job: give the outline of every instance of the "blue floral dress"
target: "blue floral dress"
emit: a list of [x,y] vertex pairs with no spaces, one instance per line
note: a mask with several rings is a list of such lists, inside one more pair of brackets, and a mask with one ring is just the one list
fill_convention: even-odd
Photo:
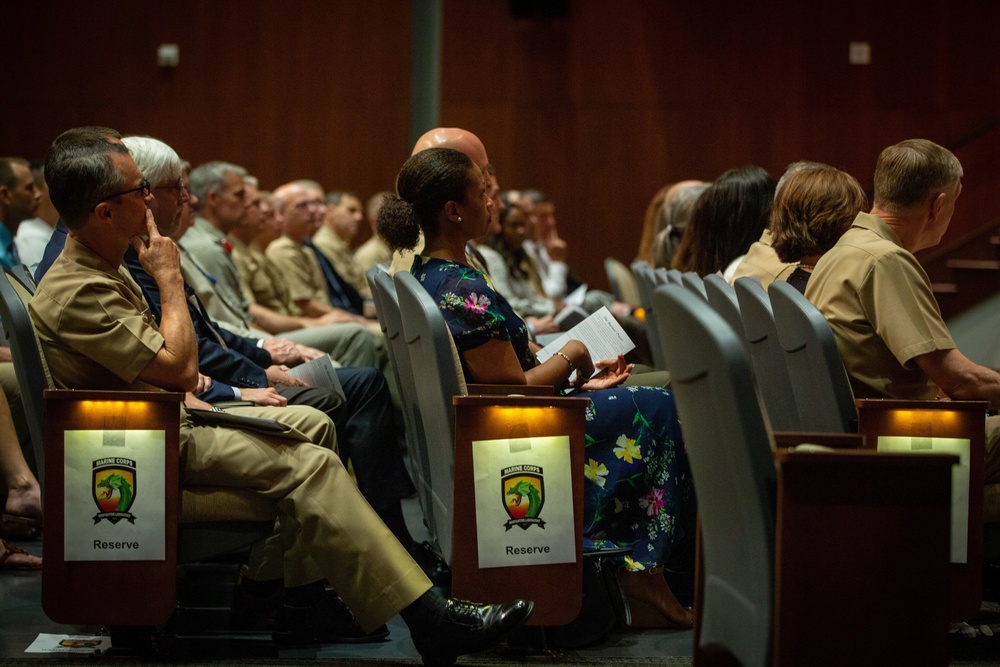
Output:
[[[631,547],[631,554],[623,557],[622,565],[629,570],[642,570],[666,563],[673,545],[693,537],[695,509],[694,489],[674,403],[669,391],[650,387],[619,387],[613,389],[585,392],[591,402],[586,411],[586,429],[584,519],[585,548]],[[456,262],[416,256],[411,270],[437,302],[461,353],[477,347],[494,338],[511,342],[524,371],[538,364],[528,345],[528,333],[523,321],[512,310],[506,300],[494,291],[487,275]]]

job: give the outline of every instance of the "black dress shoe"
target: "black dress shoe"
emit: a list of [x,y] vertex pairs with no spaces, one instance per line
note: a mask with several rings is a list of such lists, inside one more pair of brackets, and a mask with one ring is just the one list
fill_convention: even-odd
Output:
[[247,578],[248,567],[244,564],[240,569],[235,587],[230,616],[230,630],[260,633],[272,632],[274,626],[274,621],[282,600],[282,586],[280,580],[269,582],[255,582]]
[[425,665],[452,665],[459,655],[478,652],[489,648],[503,639],[512,631],[524,623],[531,614],[533,603],[525,600],[517,600],[505,603],[489,605],[449,598],[442,603],[447,607],[444,616],[431,628],[422,628],[416,631],[411,630],[411,638]]
[[411,556],[435,586],[450,588],[451,584],[451,569],[442,557],[426,541],[415,545],[408,549]]
[[284,604],[279,608],[275,622],[272,637],[275,643],[286,646],[299,645],[314,645],[320,643],[369,643],[384,640],[389,634],[389,630],[384,624],[370,633],[365,633],[345,604],[333,592],[328,592],[312,605],[303,607]]

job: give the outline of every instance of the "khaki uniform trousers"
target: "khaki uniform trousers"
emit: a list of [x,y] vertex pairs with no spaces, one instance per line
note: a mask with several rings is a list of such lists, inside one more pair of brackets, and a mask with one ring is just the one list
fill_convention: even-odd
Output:
[[[283,571],[286,587],[306,584],[327,578],[367,632],[379,627],[432,587],[430,581],[364,499],[333,449],[334,433],[332,422],[319,411],[301,405],[282,408],[239,408],[231,411],[277,418],[296,429],[279,438],[248,431],[181,424],[181,484],[227,486],[249,489],[277,502],[279,539],[264,546],[264,561],[256,566],[257,573]],[[277,543],[282,549],[280,570],[275,564]]]

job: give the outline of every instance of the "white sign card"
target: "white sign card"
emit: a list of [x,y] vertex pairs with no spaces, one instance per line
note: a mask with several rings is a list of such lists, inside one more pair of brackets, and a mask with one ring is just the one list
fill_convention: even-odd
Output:
[[569,437],[565,436],[551,436],[472,441],[479,559],[479,568],[505,567],[576,562],[577,547],[574,526]]
[[64,557],[66,561],[165,561],[165,432],[161,430],[99,430],[69,430],[65,432],[64,449],[65,490],[64,495]]
[[970,441],[966,439],[917,436],[878,436],[877,450],[881,452],[925,453],[951,454],[959,457],[959,463],[952,467],[952,492],[950,558],[950,563],[966,563],[967,559],[969,511]]

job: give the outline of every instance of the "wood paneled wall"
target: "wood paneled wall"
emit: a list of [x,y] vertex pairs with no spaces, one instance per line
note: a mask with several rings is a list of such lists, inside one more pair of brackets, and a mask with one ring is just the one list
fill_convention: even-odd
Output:
[[[572,0],[563,19],[513,19],[505,0],[444,0],[442,124],[466,127],[482,136],[503,187],[538,187],[552,194],[576,271],[596,286],[606,286],[601,261],[610,254],[628,262],[635,253],[641,218],[650,197],[665,183],[687,178],[711,179],[729,167],[755,162],[778,176],[789,161],[820,160],[851,172],[869,189],[876,156],[885,145],[919,135],[947,145],[1000,115],[1000,62],[992,50],[1000,5],[984,0],[963,3],[850,0],[827,4],[780,0],[768,3]],[[193,163],[219,158],[246,165],[269,188],[292,178],[312,177],[331,187],[354,189],[363,197],[390,186],[410,147],[407,135],[411,3],[400,0],[237,0],[80,3],[70,0],[5,5],[0,31],[4,68],[0,153],[40,156],[56,133],[77,124],[100,124],[163,138]],[[969,148],[964,200],[960,200],[951,235],[996,216],[1000,202],[992,160],[997,150],[981,142]],[[155,65],[155,47],[163,41],[180,44],[180,67],[163,71]],[[869,41],[873,64],[853,67],[847,59],[849,41]]]

